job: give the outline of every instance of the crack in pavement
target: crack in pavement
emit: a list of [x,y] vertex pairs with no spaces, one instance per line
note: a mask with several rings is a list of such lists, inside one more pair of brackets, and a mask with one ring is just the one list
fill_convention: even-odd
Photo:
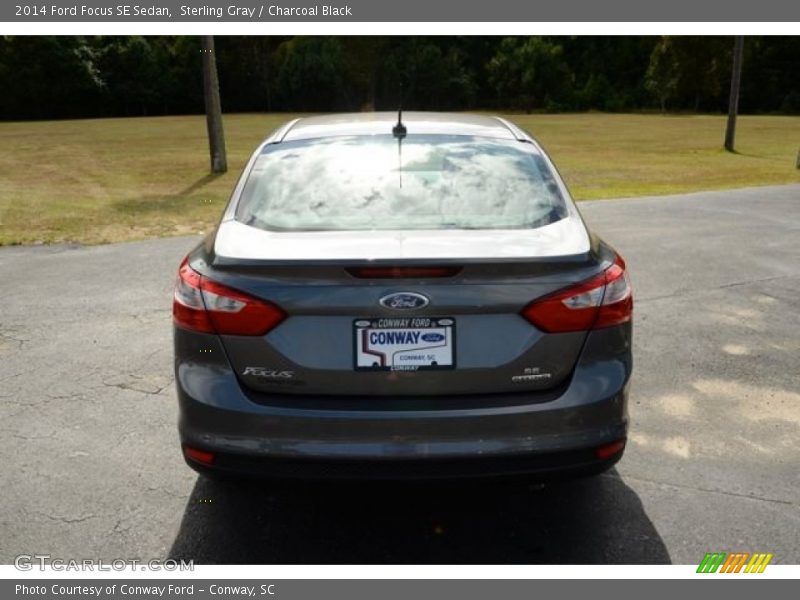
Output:
[[[111,383],[106,381],[102,381],[102,386],[109,387],[113,387],[124,390],[142,393],[148,395],[158,395],[174,383],[174,377],[170,377],[169,381],[165,384],[159,387],[154,391],[145,390],[137,387],[134,387],[135,383],[122,382],[118,383]],[[136,375],[128,374],[132,377],[136,377]],[[92,389],[96,389],[101,386],[96,386]]]
[[144,489],[148,492],[154,492],[163,494],[174,498],[179,499],[184,501],[188,499],[191,495],[190,493],[177,493],[169,490],[164,487],[160,486],[149,486]]
[[74,524],[84,522],[93,519],[102,517],[104,515],[98,515],[91,513],[75,517],[52,515],[38,511],[31,511],[26,513],[26,514],[45,518],[46,519],[66,524]]
[[82,397],[86,395],[85,391],[81,391],[79,392],[74,392],[66,394],[58,394],[54,395],[46,392],[43,394],[51,400],[60,400],[64,399],[68,400]]
[[624,481],[631,480],[684,490],[696,491],[706,493],[718,494],[752,500],[778,504],[788,506],[800,506],[800,503],[791,501],[734,492],[724,490],[700,487],[683,484],[671,483],[634,476],[626,475],[624,477],[605,474],[601,477],[615,477]]
[[0,378],[0,382],[4,382],[15,378],[24,375],[34,372],[38,370],[37,368],[33,368],[26,371],[22,371],[2,378]]
[[31,342],[30,338],[24,338],[16,337],[8,332],[4,332],[0,331],[0,340],[5,340],[16,343],[19,350],[24,346],[25,343]]
[[[32,401],[26,402],[18,399],[13,395],[3,399],[9,403],[13,404],[17,406],[28,408],[36,408],[48,403],[48,402],[55,398],[49,397],[46,399],[41,399],[37,401]],[[16,394],[22,393],[22,390],[18,390]]]
[[11,435],[11,437],[27,441],[33,441],[47,439],[51,439],[55,437],[56,432],[54,431],[46,435],[42,435],[26,436],[19,433],[13,430],[7,429],[3,429],[2,432],[7,433]]
[[35,513],[48,519],[68,524],[80,523],[91,519],[98,518],[98,515],[90,514],[79,517],[69,518],[71,517],[62,517],[52,516],[41,513]]
[[640,303],[669,299],[699,293],[708,292],[751,284],[762,283],[784,279],[789,279],[800,278],[800,275],[781,275],[778,276],[733,282],[707,288],[696,288],[680,289],[666,294],[648,297],[637,298],[636,301]]

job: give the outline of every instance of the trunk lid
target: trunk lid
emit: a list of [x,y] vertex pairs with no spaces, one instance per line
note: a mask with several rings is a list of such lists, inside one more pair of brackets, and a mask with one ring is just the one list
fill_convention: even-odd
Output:
[[[287,313],[287,318],[263,337],[221,335],[229,359],[243,386],[261,392],[359,396],[376,395],[439,395],[537,391],[556,387],[570,375],[588,332],[548,333],[539,330],[519,314],[532,301],[571,284],[591,278],[605,267],[590,246],[567,255],[526,258],[512,245],[513,236],[494,236],[501,258],[481,256],[490,254],[484,232],[437,232],[428,232],[438,249],[419,251],[419,236],[414,232],[416,252],[401,252],[405,241],[394,232],[375,232],[398,243],[376,260],[348,258],[356,253],[356,245],[342,246],[344,238],[334,240],[340,251],[323,241],[303,259],[281,260],[286,245],[260,253],[268,258],[221,255],[214,250],[231,248],[231,244],[208,245],[202,255],[194,257],[192,266],[208,278],[273,303]],[[358,343],[366,322],[369,330],[405,336],[406,350],[425,335],[434,341],[444,334],[452,351],[453,367],[409,370],[380,370],[358,368]],[[381,300],[396,294],[420,296],[428,301],[424,306],[401,308]],[[402,271],[411,267],[442,269],[438,271]],[[417,328],[429,320],[440,329]],[[388,269],[373,277],[375,267]],[[315,232],[317,239],[332,237]],[[388,271],[402,277],[385,277]],[[426,254],[425,259],[407,254]]]

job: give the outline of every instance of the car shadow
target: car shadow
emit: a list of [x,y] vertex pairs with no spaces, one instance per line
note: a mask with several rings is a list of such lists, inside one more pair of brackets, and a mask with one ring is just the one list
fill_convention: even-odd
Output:
[[651,564],[671,562],[665,546],[636,495],[613,470],[602,476],[568,482],[536,485],[518,481],[420,484],[416,483],[304,483],[300,484],[220,483],[201,477],[197,479],[169,557],[194,561],[198,564],[555,564]]

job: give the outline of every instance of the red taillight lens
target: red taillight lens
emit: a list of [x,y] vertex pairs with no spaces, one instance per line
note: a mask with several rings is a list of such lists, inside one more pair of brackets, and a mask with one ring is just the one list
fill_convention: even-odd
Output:
[[597,329],[612,326],[630,321],[632,317],[633,303],[632,288],[625,268],[625,264],[621,257],[618,257],[614,264],[605,271],[606,279],[605,291],[594,328]]
[[186,259],[180,265],[174,293],[173,304],[173,319],[175,324],[187,329],[214,334],[214,329],[204,305],[201,288],[202,276],[190,268]]
[[180,267],[174,293],[173,314],[175,324],[186,329],[202,332],[235,335],[253,336],[264,335],[280,323],[287,316],[280,308],[270,303],[213,281],[193,271],[185,258]]
[[386,267],[361,267],[347,268],[346,271],[351,275],[358,278],[374,278],[378,279],[399,278],[436,278],[451,277],[457,274],[461,271],[461,267],[436,266],[428,267],[406,267],[388,266]]
[[251,336],[263,335],[279,324],[287,316],[280,308],[268,302],[253,297],[215,282],[203,277],[201,282],[203,299],[212,324],[217,333],[224,334]]
[[194,461],[205,464],[213,464],[216,456],[211,452],[198,449],[193,447],[185,446],[184,449],[184,455],[188,458]]
[[524,308],[521,314],[539,329],[549,333],[578,331],[608,327],[626,322],[631,319],[633,306],[632,291],[622,258],[618,256],[614,263],[603,273],[589,280],[563,290],[558,291],[533,302]]
[[597,458],[604,460],[612,457],[623,451],[626,444],[626,439],[621,439],[599,447],[595,449],[595,454]]

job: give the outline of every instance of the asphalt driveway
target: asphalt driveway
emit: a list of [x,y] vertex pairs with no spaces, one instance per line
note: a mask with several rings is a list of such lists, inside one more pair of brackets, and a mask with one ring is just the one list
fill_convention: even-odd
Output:
[[197,562],[358,563],[698,562],[706,551],[773,552],[777,563],[800,563],[800,295],[800,185],[581,204],[586,221],[626,256],[635,288],[635,370],[631,399],[632,430],[627,454],[615,470],[596,479],[541,487],[520,483],[437,485],[253,485],[229,487],[199,479],[184,466],[178,450],[171,359],[170,303],[175,267],[198,238],[181,238],[104,246],[0,248],[0,557],[7,564],[18,554],[47,553],[60,558],[194,558]]

